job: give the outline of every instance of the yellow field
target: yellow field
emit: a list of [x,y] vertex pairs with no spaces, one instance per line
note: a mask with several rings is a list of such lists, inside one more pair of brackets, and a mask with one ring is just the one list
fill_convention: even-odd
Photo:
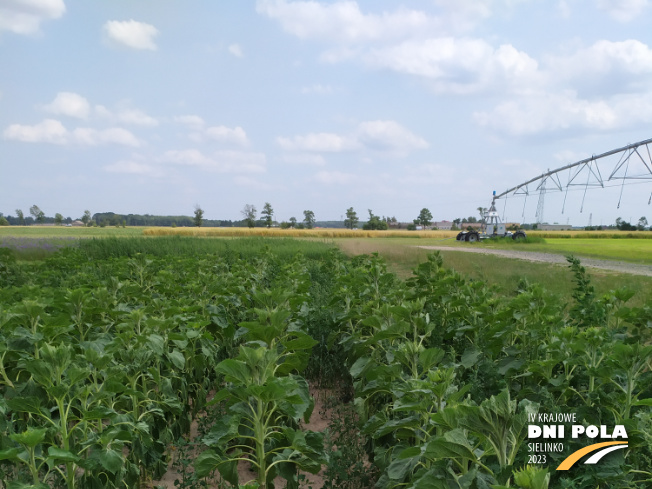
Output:
[[448,238],[455,237],[459,231],[409,231],[405,230],[373,231],[338,229],[301,229],[257,228],[180,228],[159,227],[155,228],[148,228],[143,231],[144,236],[186,236],[209,237],[294,237],[317,238],[435,238]]

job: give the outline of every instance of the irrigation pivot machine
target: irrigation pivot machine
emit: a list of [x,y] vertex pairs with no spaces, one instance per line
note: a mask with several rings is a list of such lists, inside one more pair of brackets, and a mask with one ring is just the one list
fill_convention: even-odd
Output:
[[[496,200],[509,195],[524,195],[526,200],[529,195],[538,195],[537,223],[543,223],[544,198],[547,192],[565,192],[562,214],[563,214],[569,189],[580,186],[584,191],[580,213],[583,209],[586,191],[590,188],[620,187],[620,195],[617,208],[619,209],[625,184],[640,183],[652,180],[652,139],[647,139],[566,165],[554,170],[550,170],[521,184],[507,190],[498,195],[494,192],[491,206],[488,211],[482,212],[483,224],[479,231],[462,231],[456,236],[458,241],[476,242],[484,239],[500,237],[518,240],[527,238],[523,231],[509,232],[500,218],[495,206]],[[599,164],[603,167],[611,165],[612,170],[604,176],[600,169]],[[647,204],[652,203],[652,192]],[[563,174],[567,174],[567,178],[561,179]],[[609,159],[616,159],[615,163]]]
[[495,207],[496,193],[494,190],[492,203],[489,209],[482,214],[483,222],[480,231],[463,231],[459,233],[456,238],[459,241],[476,242],[482,239],[496,238],[500,237],[505,238],[510,238],[517,240],[526,238],[525,232],[521,231],[512,232],[506,230],[506,224],[502,221]]

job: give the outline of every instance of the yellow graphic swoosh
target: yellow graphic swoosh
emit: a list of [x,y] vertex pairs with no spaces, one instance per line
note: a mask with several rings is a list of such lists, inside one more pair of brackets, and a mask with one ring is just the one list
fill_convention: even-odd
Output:
[[615,445],[626,445],[628,442],[618,441],[613,441],[611,442],[605,442],[593,444],[578,450],[570,455],[560,464],[556,470],[567,470],[571,468],[578,460],[587,454],[597,450],[604,447]]

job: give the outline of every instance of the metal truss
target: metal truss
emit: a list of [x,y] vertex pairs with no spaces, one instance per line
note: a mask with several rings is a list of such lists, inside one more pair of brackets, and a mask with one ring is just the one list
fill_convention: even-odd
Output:
[[[497,199],[510,195],[524,195],[537,194],[543,197],[546,192],[555,191],[565,192],[574,187],[584,187],[584,196],[588,188],[595,187],[605,188],[609,182],[620,182],[621,189],[618,208],[622,197],[622,187],[631,180],[647,180],[652,181],[652,154],[651,149],[652,139],[638,142],[575,162],[554,170],[549,170],[545,173],[496,195],[493,199]],[[605,168],[608,164],[612,169],[606,178],[600,170],[599,163]],[[613,159],[609,160],[611,156],[618,157],[617,163],[613,164]],[[537,214],[543,214],[543,203],[539,202],[541,209]],[[648,205],[652,200],[651,193]],[[582,201],[583,207],[584,197]]]

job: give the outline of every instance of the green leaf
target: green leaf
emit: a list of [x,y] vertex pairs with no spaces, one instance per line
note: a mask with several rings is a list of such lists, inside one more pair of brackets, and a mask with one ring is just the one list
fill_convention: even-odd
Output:
[[207,435],[202,440],[203,443],[208,446],[221,446],[226,444],[238,435],[239,420],[237,416],[229,415],[231,416],[222,416],[217,420]]
[[419,361],[422,367],[425,371],[430,370],[434,366],[438,364],[443,359],[445,354],[444,350],[437,348],[429,348],[420,353],[419,357]]
[[17,443],[21,444],[30,448],[33,448],[44,440],[47,430],[48,429],[42,428],[40,429],[28,428],[25,432],[17,434],[11,434],[10,438]]
[[245,385],[247,385],[251,382],[249,369],[245,363],[241,361],[233,359],[226,359],[219,363],[215,368],[216,372],[224,375],[227,382],[234,382]]
[[464,352],[461,358],[461,364],[466,368],[470,368],[475,365],[482,354],[482,352],[478,350],[474,349],[469,349]]
[[414,468],[418,462],[418,457],[411,457],[404,459],[395,459],[389,466],[387,470],[387,474],[390,479],[397,480],[403,480]]
[[53,459],[57,460],[61,460],[65,462],[78,462],[80,459],[80,457],[67,450],[64,450],[53,446],[48,447],[48,456]]
[[8,448],[10,449],[0,450],[0,461],[3,460],[18,460],[17,454],[18,455],[21,451],[21,449],[17,448]]
[[182,370],[185,368],[185,358],[183,354],[178,349],[174,349],[173,351],[168,353],[167,355],[169,359],[174,365],[177,369]]
[[359,357],[350,368],[350,373],[353,378],[359,377],[366,368],[372,359],[368,357]]
[[111,473],[115,474],[120,471],[123,465],[123,458],[121,454],[114,450],[110,449],[103,449],[99,455],[99,459],[102,467]]

